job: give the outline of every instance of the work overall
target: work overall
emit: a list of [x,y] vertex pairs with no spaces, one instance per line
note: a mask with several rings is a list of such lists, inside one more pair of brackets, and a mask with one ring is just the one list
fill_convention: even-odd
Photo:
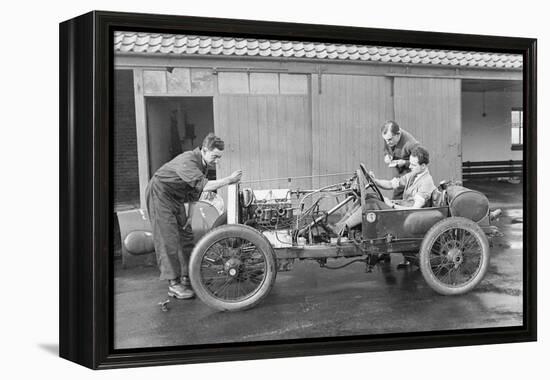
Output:
[[193,234],[190,220],[187,215],[184,204],[198,199],[207,181],[206,176],[207,167],[202,161],[202,157],[198,148],[193,151],[185,152],[163,166],[153,175],[146,189],[146,199],[149,218],[152,226],[153,238],[157,261],[160,271],[160,279],[165,280],[173,280],[178,279],[182,276],[188,276],[188,268],[190,256],[193,246]]

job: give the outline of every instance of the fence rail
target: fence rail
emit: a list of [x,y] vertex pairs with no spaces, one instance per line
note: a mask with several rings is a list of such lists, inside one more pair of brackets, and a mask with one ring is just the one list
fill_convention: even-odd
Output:
[[523,177],[523,160],[508,160],[506,161],[475,161],[477,162],[467,161],[463,162],[462,166],[463,174],[463,180],[467,180],[485,178],[502,178]]

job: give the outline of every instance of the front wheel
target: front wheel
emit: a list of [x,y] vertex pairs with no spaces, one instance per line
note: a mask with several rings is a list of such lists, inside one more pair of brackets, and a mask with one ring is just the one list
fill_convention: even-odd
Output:
[[248,309],[253,307],[263,300],[273,286],[276,276],[276,263],[274,251],[268,240],[258,231],[248,226],[235,224],[236,225],[224,225],[214,229],[205,235],[196,245],[191,255],[190,266],[190,277],[193,288],[200,299],[208,305],[216,309],[224,311],[234,311]]
[[427,233],[422,242],[419,256],[420,268],[424,278],[430,287],[437,292],[444,295],[456,295],[465,293],[476,287],[483,278],[487,270],[489,262],[489,244],[487,238],[482,230],[475,222],[463,217],[450,217],[435,224]]

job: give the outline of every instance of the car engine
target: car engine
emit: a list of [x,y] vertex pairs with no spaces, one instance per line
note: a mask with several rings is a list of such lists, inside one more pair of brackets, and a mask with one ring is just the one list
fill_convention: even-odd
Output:
[[291,199],[291,190],[285,189],[253,190],[249,188],[245,188],[240,192],[241,218],[245,224],[251,224],[261,228],[272,229],[284,228],[291,225],[293,218],[293,211]]

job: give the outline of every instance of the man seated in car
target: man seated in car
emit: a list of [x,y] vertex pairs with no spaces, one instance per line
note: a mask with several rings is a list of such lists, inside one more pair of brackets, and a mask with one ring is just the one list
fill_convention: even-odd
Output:
[[[410,158],[410,172],[401,177],[397,177],[390,180],[376,179],[373,173],[369,173],[378,187],[388,190],[400,188],[403,188],[403,200],[391,200],[385,197],[383,202],[374,194],[368,194],[366,200],[366,208],[379,210],[384,209],[409,209],[426,207],[429,203],[432,193],[436,188],[428,169],[429,159],[429,153],[423,146],[417,146],[411,151]],[[346,227],[351,228],[361,223],[362,214],[360,205],[356,205],[351,211],[346,214],[336,225],[336,232],[342,233]]]

